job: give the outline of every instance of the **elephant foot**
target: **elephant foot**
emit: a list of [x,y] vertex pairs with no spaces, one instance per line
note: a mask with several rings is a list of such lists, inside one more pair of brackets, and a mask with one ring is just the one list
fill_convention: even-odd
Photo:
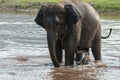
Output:
[[74,65],[68,65],[70,66],[65,66],[65,68],[72,68],[76,66]]
[[101,60],[97,60],[94,62],[97,67],[105,67],[106,65],[104,63],[103,64]]

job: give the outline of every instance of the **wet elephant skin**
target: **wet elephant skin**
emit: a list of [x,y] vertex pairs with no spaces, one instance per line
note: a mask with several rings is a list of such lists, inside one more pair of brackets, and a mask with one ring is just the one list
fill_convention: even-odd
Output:
[[[38,13],[35,19],[35,22],[39,25],[43,27],[46,31],[47,33],[47,37],[48,45],[50,56],[55,67],[60,67],[60,63],[62,63],[63,51],[62,51],[64,48],[65,52],[65,66],[73,65],[75,60],[80,63],[85,64],[88,62],[89,58],[89,48],[91,48],[95,61],[101,61],[101,28],[100,19],[98,14],[89,4],[75,0],[73,1],[57,3],[50,4],[41,6],[41,8]],[[85,57],[83,59],[83,53],[85,53]],[[76,56],[76,59],[74,59],[74,56]],[[103,36],[102,38],[104,38]]]

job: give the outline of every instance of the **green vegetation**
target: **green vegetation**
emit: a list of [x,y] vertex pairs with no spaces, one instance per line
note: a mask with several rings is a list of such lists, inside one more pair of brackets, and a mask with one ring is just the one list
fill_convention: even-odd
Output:
[[13,1],[24,2],[58,2],[62,0],[15,0]]
[[83,1],[91,3],[93,6],[95,8],[99,11],[120,11],[120,0],[81,0]]
[[53,2],[57,3],[61,1],[62,0],[12,0],[10,1],[14,1],[18,3],[19,4],[14,5],[18,8],[25,9],[32,8],[36,8],[42,4],[40,3]]
[[5,7],[8,8],[23,9],[32,9],[30,8],[34,9],[38,8],[40,5],[44,3],[45,4],[47,2],[55,2],[56,3],[62,1],[60,0],[0,0],[0,8],[4,7],[5,9]]
[[[27,10],[34,10],[32,9],[36,10],[40,8],[39,7],[43,4],[48,4],[45,2],[53,2],[58,3],[63,0],[0,0],[0,6],[1,10],[8,8],[9,11],[12,7],[13,10],[20,10],[18,9]],[[103,15],[103,14],[106,15],[113,15],[114,16],[115,15],[120,16],[120,0],[80,0],[82,1],[90,3],[99,13]]]
[[109,16],[107,17],[112,16],[116,16],[120,17],[120,0],[81,0],[89,3],[103,16]]
[[[106,12],[111,11],[116,11],[120,10],[120,0],[80,0],[83,1],[88,2],[92,4],[92,6],[100,12],[103,11],[101,12],[106,11],[108,11]],[[10,1],[24,2],[59,2],[62,0],[12,0]],[[24,4],[20,6],[27,7],[28,6],[29,8],[29,4]]]

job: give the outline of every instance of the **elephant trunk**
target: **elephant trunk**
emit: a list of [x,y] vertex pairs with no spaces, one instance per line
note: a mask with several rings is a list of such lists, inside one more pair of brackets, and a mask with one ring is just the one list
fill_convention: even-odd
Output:
[[47,36],[48,46],[50,54],[50,56],[55,67],[59,67],[60,66],[57,58],[55,46],[56,46],[56,33],[52,31],[48,31],[50,32],[47,32]]

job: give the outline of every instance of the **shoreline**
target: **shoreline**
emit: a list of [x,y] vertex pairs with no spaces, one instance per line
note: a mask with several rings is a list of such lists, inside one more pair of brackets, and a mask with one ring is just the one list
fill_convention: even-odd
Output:
[[[36,15],[41,6],[41,5],[45,5],[50,3],[54,3],[52,2],[23,2],[21,3],[12,1],[9,3],[7,3],[6,1],[2,3],[0,3],[0,13],[18,13],[23,14]],[[113,18],[111,17],[120,18],[120,11],[118,10],[119,11],[114,10],[116,11],[101,11],[98,9],[99,10],[95,9],[98,13],[99,13],[100,17],[109,17]]]
[[[22,14],[35,15],[37,15],[39,9],[18,9],[10,8],[6,8],[4,9],[0,9],[0,13],[9,13]],[[98,12],[100,16],[100,17],[109,18],[115,18],[120,19],[120,12],[109,12],[105,11],[107,12]]]

